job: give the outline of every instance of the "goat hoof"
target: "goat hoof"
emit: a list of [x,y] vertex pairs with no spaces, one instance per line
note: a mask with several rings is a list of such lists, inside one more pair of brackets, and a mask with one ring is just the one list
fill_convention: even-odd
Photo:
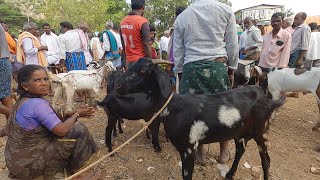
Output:
[[231,175],[228,173],[227,172],[225,179],[226,180],[233,180],[233,175]]
[[162,151],[161,147],[154,147],[155,152],[160,153]]

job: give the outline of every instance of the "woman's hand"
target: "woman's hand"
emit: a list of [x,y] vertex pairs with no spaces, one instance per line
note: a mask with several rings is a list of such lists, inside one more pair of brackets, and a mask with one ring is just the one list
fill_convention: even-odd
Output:
[[92,107],[87,106],[89,105],[82,105],[78,107],[77,108],[75,111],[75,113],[78,113],[80,117],[92,117],[95,112],[94,108]]

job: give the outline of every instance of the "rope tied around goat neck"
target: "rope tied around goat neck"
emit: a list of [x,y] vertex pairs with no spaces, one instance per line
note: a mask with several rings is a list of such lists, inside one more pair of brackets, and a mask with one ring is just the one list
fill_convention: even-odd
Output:
[[86,167],[74,174],[64,179],[67,180],[71,180],[71,179],[76,177],[89,170],[95,166],[99,164],[105,160],[105,159],[121,149],[126,145],[129,143],[144,131],[149,127],[149,126],[159,115],[167,106],[170,102],[173,96],[173,92],[169,97],[166,102],[160,110],[155,114],[153,116],[144,126],[144,127],[133,136],[125,142],[113,150],[113,151],[102,157],[93,163]]

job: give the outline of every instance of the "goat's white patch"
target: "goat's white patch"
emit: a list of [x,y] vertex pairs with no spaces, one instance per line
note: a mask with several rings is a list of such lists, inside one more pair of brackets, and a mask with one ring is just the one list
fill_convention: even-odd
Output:
[[195,93],[195,89],[190,88],[189,91],[190,94],[194,94]]
[[199,141],[205,138],[205,134],[209,129],[208,127],[204,122],[199,120],[200,121],[195,121],[194,123],[191,127],[190,133],[189,136],[189,140],[190,138],[189,142],[192,144],[194,144],[194,149],[196,149],[198,147],[199,143]]
[[189,147],[187,150],[187,151],[190,156],[192,152],[192,151]]
[[187,153],[184,153],[184,159],[188,158],[187,157]]
[[209,69],[203,69],[203,75],[208,78],[210,78],[210,73]]
[[241,119],[241,116],[239,110],[233,107],[229,107],[222,105],[219,110],[218,114],[219,122],[223,124],[230,128],[237,122]]
[[166,108],[160,113],[160,117],[165,117],[169,115],[169,113],[168,108]]
[[185,177],[189,175],[188,171],[185,169],[184,170],[184,175]]

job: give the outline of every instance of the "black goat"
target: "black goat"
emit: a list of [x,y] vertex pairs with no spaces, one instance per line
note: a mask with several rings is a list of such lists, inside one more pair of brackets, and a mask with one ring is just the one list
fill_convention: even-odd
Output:
[[[259,87],[253,86],[246,86],[246,87],[229,90],[229,91],[208,96],[204,95],[193,95],[189,94],[183,95],[175,94],[171,101],[161,114],[166,134],[171,142],[179,152],[182,162],[182,175],[184,180],[191,180],[194,167],[195,152],[199,144],[205,144],[230,140],[234,139],[236,147],[236,152],[235,159],[231,168],[225,178],[232,179],[237,169],[238,164],[245,150],[244,145],[251,139],[255,140],[259,148],[264,174],[264,179],[268,180],[270,160],[263,135],[266,131],[265,126],[272,113],[275,108],[280,107],[283,103],[284,99],[276,101],[269,100]],[[151,101],[157,109],[160,109],[167,100],[171,93],[169,76],[161,70],[159,66],[152,63],[148,58],[141,58],[138,62],[125,73],[121,82],[116,90],[121,94],[144,92],[150,96]],[[149,110],[152,113],[157,110]]]
[[[117,81],[122,74],[122,71],[114,71],[109,77],[107,86],[107,90],[108,94],[107,95],[102,102],[98,102],[98,105],[104,108],[108,116],[108,124],[106,128],[105,137],[105,142],[109,152],[113,151],[112,150],[112,146],[111,137],[112,131],[115,127],[116,122],[118,121],[120,127],[120,119],[125,118],[131,120],[137,120],[141,119],[150,120],[153,114],[149,113],[154,109],[153,105],[150,101],[150,98],[144,93],[139,93],[124,95],[120,95],[113,91]],[[161,152],[161,148],[158,139],[158,135],[159,131],[160,121],[156,121],[150,125],[149,129],[151,130],[153,147],[157,152]],[[147,129],[146,135],[147,133],[147,138],[149,138],[149,134]]]

